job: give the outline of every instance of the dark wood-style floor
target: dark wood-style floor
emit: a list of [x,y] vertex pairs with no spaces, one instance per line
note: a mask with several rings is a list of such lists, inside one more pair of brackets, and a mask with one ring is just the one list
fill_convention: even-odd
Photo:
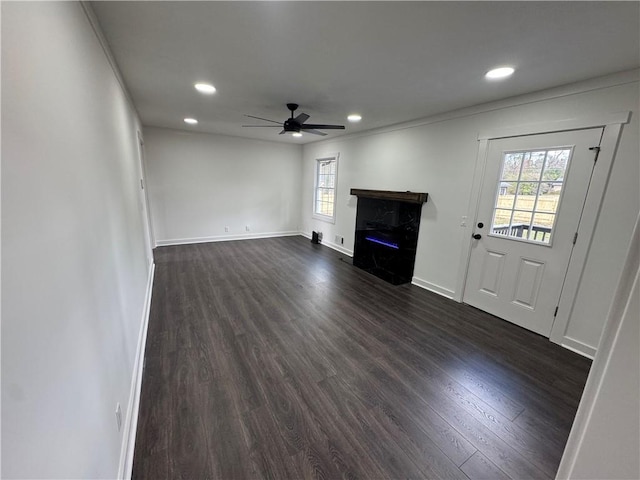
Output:
[[490,315],[411,285],[393,286],[352,266],[347,258],[326,247],[313,245],[303,236],[158,248],[155,252],[156,271],[147,344],[133,473],[134,479],[354,478],[470,478],[499,479],[550,478],[555,475],[591,362],[540,337]]

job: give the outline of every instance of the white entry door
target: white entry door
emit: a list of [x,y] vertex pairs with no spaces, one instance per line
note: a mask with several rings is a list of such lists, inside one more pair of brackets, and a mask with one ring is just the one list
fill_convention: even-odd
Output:
[[597,154],[603,128],[594,129],[508,138],[489,141],[485,168],[463,301],[485,311],[549,338],[577,232]]

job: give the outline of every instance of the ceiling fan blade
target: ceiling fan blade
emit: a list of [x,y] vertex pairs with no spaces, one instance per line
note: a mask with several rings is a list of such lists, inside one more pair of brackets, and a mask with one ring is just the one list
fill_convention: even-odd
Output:
[[342,130],[346,128],[342,125],[335,125],[315,124],[305,124],[304,126],[305,128],[318,129],[338,129]]
[[305,113],[302,113],[293,119],[299,124],[302,125],[305,121],[309,119],[310,117],[309,115]]
[[283,129],[281,132],[278,133],[281,135],[282,135],[286,133],[286,130]]
[[281,125],[242,125],[242,127],[260,127],[265,128],[263,127],[270,128],[281,128]]
[[256,119],[267,121],[279,124],[280,125],[282,125],[282,122],[272,120],[255,116],[251,115],[245,115],[245,116]]
[[318,130],[305,128],[304,127],[300,129],[302,132],[309,133],[322,136],[326,136],[327,134]]

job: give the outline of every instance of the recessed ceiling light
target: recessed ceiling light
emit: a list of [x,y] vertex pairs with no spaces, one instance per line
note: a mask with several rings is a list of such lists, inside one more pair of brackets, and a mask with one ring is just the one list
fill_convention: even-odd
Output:
[[198,124],[198,120],[197,120],[193,118],[185,118],[184,121],[186,123],[192,125]]
[[293,132],[292,135],[294,137],[302,137],[302,133],[298,132]]
[[197,83],[193,86],[200,92],[206,94],[212,94],[216,92],[216,88],[213,85],[205,83]]
[[500,67],[491,70],[486,73],[485,76],[488,79],[500,79],[508,77],[514,73],[514,68],[510,67]]
[[346,118],[351,122],[357,122],[361,121],[362,118],[361,115],[357,114],[351,114]]

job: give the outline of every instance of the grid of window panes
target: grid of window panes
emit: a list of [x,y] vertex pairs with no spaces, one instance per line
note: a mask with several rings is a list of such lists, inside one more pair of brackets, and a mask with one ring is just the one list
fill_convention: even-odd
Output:
[[335,158],[330,159],[321,159],[317,161],[316,193],[315,198],[315,214],[331,217],[334,217],[334,207],[336,180],[336,169],[337,163]]
[[555,221],[559,206],[564,179],[572,152],[572,148],[558,148],[504,153],[490,233],[529,241],[550,244]]

